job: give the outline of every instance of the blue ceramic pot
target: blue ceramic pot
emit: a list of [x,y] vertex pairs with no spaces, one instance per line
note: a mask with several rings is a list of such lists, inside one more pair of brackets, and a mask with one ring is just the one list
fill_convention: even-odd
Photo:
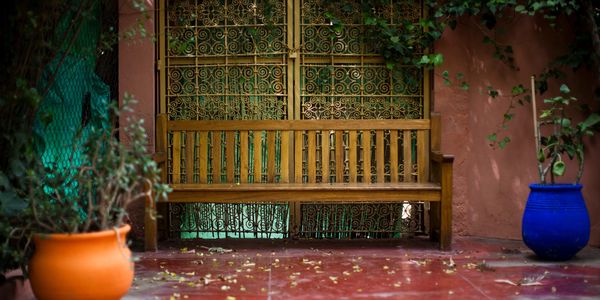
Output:
[[581,192],[582,186],[578,184],[556,184],[552,185],[538,184],[530,184],[530,191],[525,210],[522,223],[522,234],[524,243],[542,259],[560,261],[569,259],[588,244],[590,233],[590,221],[587,209]]

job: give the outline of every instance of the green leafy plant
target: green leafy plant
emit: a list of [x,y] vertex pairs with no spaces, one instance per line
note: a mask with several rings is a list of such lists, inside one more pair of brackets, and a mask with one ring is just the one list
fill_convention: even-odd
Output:
[[[142,0],[131,0],[132,7],[142,13],[134,27],[122,34],[116,34],[116,28],[104,19],[100,20],[94,9],[109,9],[114,3],[107,1],[63,1],[55,0],[45,1],[25,0],[6,2],[0,22],[4,28],[10,28],[2,40],[4,50],[0,58],[4,66],[0,74],[0,156],[0,272],[21,267],[25,272],[27,260],[32,252],[31,237],[32,233],[75,232],[95,231],[120,225],[126,218],[126,206],[137,198],[147,197],[149,190],[156,197],[165,195],[168,186],[158,184],[157,169],[145,147],[147,139],[140,120],[127,121],[124,130],[129,143],[123,144],[116,138],[119,129],[111,126],[94,128],[85,134],[89,137],[80,149],[84,158],[83,163],[72,163],[73,168],[56,168],[44,166],[40,157],[44,146],[43,139],[35,128],[38,121],[42,127],[51,123],[53,118],[51,113],[40,111],[46,97],[56,81],[61,66],[67,61],[66,57],[81,49],[75,46],[86,20],[95,20],[110,25],[102,28],[96,45],[93,40],[84,44],[91,57],[107,60],[104,55],[113,50],[119,41],[148,37],[144,26],[150,12]],[[118,109],[115,102],[106,117],[116,121],[123,111]],[[65,23],[64,16],[72,16]],[[128,95],[124,99],[128,102],[132,97]]]
[[566,169],[565,158],[571,160],[576,159],[578,163],[578,171],[576,177],[576,183],[579,183],[584,170],[584,146],[584,138],[593,136],[598,129],[600,122],[600,115],[596,113],[591,113],[583,122],[575,123],[572,118],[568,116],[568,109],[577,99],[569,96],[570,90],[564,83],[560,88],[561,95],[554,97],[545,99],[544,103],[550,106],[546,109],[542,110],[539,117],[539,121],[536,121],[536,144],[538,168],[541,183],[547,183],[546,177],[550,176],[550,183],[554,184],[557,177],[564,176]]
[[[142,120],[127,119],[127,126],[123,128],[128,144],[121,143],[117,137],[120,129],[112,126],[105,128],[93,128],[82,149],[83,158],[80,164],[73,162],[70,168],[64,169],[42,166],[39,160],[23,172],[23,181],[17,186],[12,186],[10,190],[16,197],[2,199],[2,214],[6,219],[0,222],[0,228],[7,236],[2,245],[3,255],[9,256],[24,266],[31,251],[30,239],[32,234],[61,233],[74,233],[100,231],[122,226],[126,220],[128,204],[138,200],[156,201],[167,196],[169,189],[168,185],[160,183],[160,171],[147,150],[147,139]],[[126,94],[122,111],[114,104],[112,110],[113,116],[118,117],[122,112],[130,110],[130,104],[134,101],[132,97]]]

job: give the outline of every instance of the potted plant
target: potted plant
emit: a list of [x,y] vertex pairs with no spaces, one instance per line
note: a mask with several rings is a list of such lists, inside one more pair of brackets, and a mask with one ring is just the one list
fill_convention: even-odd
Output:
[[[20,196],[13,199],[21,210],[2,221],[2,228],[11,228],[3,250],[11,248],[12,252],[18,254],[22,268],[29,276],[34,293],[39,299],[119,299],[127,292],[133,280],[133,261],[125,239],[130,227],[127,223],[127,206],[135,200],[154,201],[156,197],[166,197],[167,186],[159,183],[159,170],[146,149],[147,138],[143,126],[143,120],[137,121],[127,119],[125,133],[128,143],[121,143],[117,137],[117,129],[112,126],[88,127],[86,140],[81,144],[74,142],[74,147],[81,147],[81,157],[68,168],[42,167],[32,167],[25,171],[24,182],[20,187],[13,187],[15,194]],[[124,98],[124,109],[128,108],[132,97],[126,94]],[[114,105],[112,115],[118,119],[121,111]],[[6,209],[11,203],[5,201],[2,206]]]
[[[532,98],[537,157],[537,167],[540,178],[540,183],[530,185],[530,191],[523,217],[522,226],[522,234],[525,244],[536,253],[538,257],[548,260],[568,260],[589,243],[590,223],[588,212],[581,192],[582,188],[580,181],[584,169],[585,147],[584,138],[593,136],[600,123],[600,115],[592,113],[582,122],[576,123],[568,115],[568,109],[578,99],[568,96],[570,90],[564,83],[560,88],[561,95],[543,100],[548,109],[542,110],[538,118],[535,101],[535,94]],[[578,164],[578,169],[574,183],[557,183],[557,178],[565,175],[567,157],[569,161],[576,160]],[[532,92],[534,86],[532,76]]]

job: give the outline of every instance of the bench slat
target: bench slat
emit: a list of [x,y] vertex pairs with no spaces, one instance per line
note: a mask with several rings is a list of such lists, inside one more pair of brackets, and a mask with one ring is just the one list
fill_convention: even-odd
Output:
[[407,120],[401,119],[397,120],[383,119],[371,120],[223,120],[183,120],[169,121],[167,126],[169,131],[181,131],[188,130],[197,131],[201,130],[214,131],[236,131],[241,129],[248,130],[352,130],[384,130],[388,129],[404,130],[429,129],[430,125],[430,120],[426,119],[412,120]]
[[335,134],[335,153],[336,177],[336,181],[334,182],[339,183],[344,182],[344,155],[343,136],[344,132],[342,131],[336,131]]
[[181,164],[181,133],[179,132],[174,132],[172,138],[172,157],[173,155],[172,162],[172,182],[175,183],[179,183],[181,182],[180,178],[181,170],[180,162]]
[[393,183],[398,182],[398,131],[396,130],[391,130],[390,133],[390,181]]
[[294,165],[295,163],[294,172],[294,182],[299,182],[300,184],[303,180],[303,172],[302,168],[303,164],[303,131],[295,131],[294,144]]
[[371,183],[371,132],[369,131],[363,131],[362,134],[362,138],[363,160],[363,182],[366,183]]
[[428,158],[427,154],[428,154],[426,142],[426,130],[417,130],[417,155],[418,177],[418,182],[425,182],[429,180],[427,164]]
[[242,129],[240,132],[240,183],[247,183],[249,174],[249,161],[248,157],[249,157],[248,131]]
[[385,159],[384,155],[385,151],[384,138],[384,130],[376,130],[376,158],[377,182],[381,183],[385,182]]
[[220,131],[212,132],[212,157],[211,161],[212,165],[212,172],[213,176],[212,183],[221,183],[221,163],[222,159],[221,150],[222,144],[221,139],[222,141],[221,133]]
[[289,167],[290,162],[289,160],[290,146],[289,142],[290,140],[289,136],[289,132],[285,131],[281,131],[281,135],[280,154],[281,152],[280,170],[281,182],[285,183],[289,183],[290,174]]
[[329,183],[330,179],[330,130],[323,130],[321,136],[321,140],[322,162],[321,166],[322,176],[322,183]]
[[403,159],[404,175],[403,182],[413,182],[412,171],[412,142],[411,131],[403,131]]
[[262,182],[262,131],[258,130],[253,130],[253,140],[254,162],[254,178],[253,182],[258,183]]
[[357,182],[357,153],[358,149],[357,142],[357,131],[353,130],[352,130],[350,131],[349,132],[349,155],[348,159],[349,163],[349,169],[350,177],[349,181],[352,183]]
[[307,155],[308,183],[316,183],[316,133],[313,129],[307,132]]
[[187,131],[186,134],[186,165],[185,169],[186,179],[186,183],[194,183],[194,164],[195,158],[194,154],[195,146],[195,131]]
[[270,129],[267,133],[267,182],[271,183],[275,183],[275,174],[276,152],[276,132]]
[[199,147],[200,145],[199,154],[199,183],[208,183],[208,147],[209,143],[208,138],[208,131],[200,131],[199,136]]
[[414,183],[389,184],[375,184],[349,183],[325,185],[304,183],[294,184],[279,184],[222,184],[200,185],[172,185],[175,191],[170,194],[169,202],[248,202],[265,201],[284,202],[293,201],[316,202],[320,201],[357,202],[398,201],[426,201],[439,202],[441,197],[440,185],[434,184],[418,184]]
[[235,140],[235,132],[231,131],[227,131],[226,134],[225,148],[225,152],[226,172],[227,182],[235,182],[234,178],[235,168],[235,147],[236,149]]

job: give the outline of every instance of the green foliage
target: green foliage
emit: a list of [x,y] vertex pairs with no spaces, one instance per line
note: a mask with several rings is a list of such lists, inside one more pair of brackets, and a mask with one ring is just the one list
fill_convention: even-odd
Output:
[[[573,97],[569,97],[570,90],[568,86],[564,84],[559,88],[562,95],[545,99],[544,102],[550,106],[546,109],[542,110],[539,117],[538,125],[541,135],[537,141],[538,145],[538,150],[537,157],[539,174],[542,183],[546,183],[546,177],[550,173],[550,182],[555,184],[555,177],[559,177],[564,175],[567,167],[565,161],[566,157],[570,160],[574,159],[578,161],[579,169],[577,174],[576,181],[578,183],[583,173],[584,161],[584,137],[591,136],[600,129],[600,116],[596,113],[592,113],[582,122],[575,124],[568,115],[567,110],[577,99]],[[545,127],[549,128],[544,132]]]
[[[124,219],[127,204],[141,197],[147,197],[147,191],[152,190],[157,197],[165,195],[169,187],[158,183],[158,169],[146,150],[147,139],[141,121],[128,120],[125,130],[129,142],[127,146],[119,142],[116,128],[94,128],[83,150],[86,162],[68,170],[43,166],[40,155],[43,151],[43,140],[33,128],[36,118],[42,127],[52,122],[52,114],[39,112],[40,103],[52,85],[63,60],[75,47],[71,41],[75,41],[84,19],[95,17],[90,11],[98,1],[23,0],[6,2],[0,20],[3,28],[10,28],[3,37],[2,68],[0,72],[0,170],[0,272],[20,267],[26,272],[26,263],[32,252],[31,239],[32,233],[79,232],[99,230],[120,225]],[[93,54],[100,55],[105,51],[112,51],[120,38],[115,32],[117,28],[107,28],[101,35],[98,47],[92,50]],[[55,66],[44,86],[39,86],[44,68],[53,60],[58,62]],[[142,0],[135,0],[133,6],[148,13]],[[116,120],[121,112],[114,103],[111,116]],[[66,14],[73,16],[70,22],[61,22],[61,17]],[[131,101],[131,96],[125,95],[125,102]]]

